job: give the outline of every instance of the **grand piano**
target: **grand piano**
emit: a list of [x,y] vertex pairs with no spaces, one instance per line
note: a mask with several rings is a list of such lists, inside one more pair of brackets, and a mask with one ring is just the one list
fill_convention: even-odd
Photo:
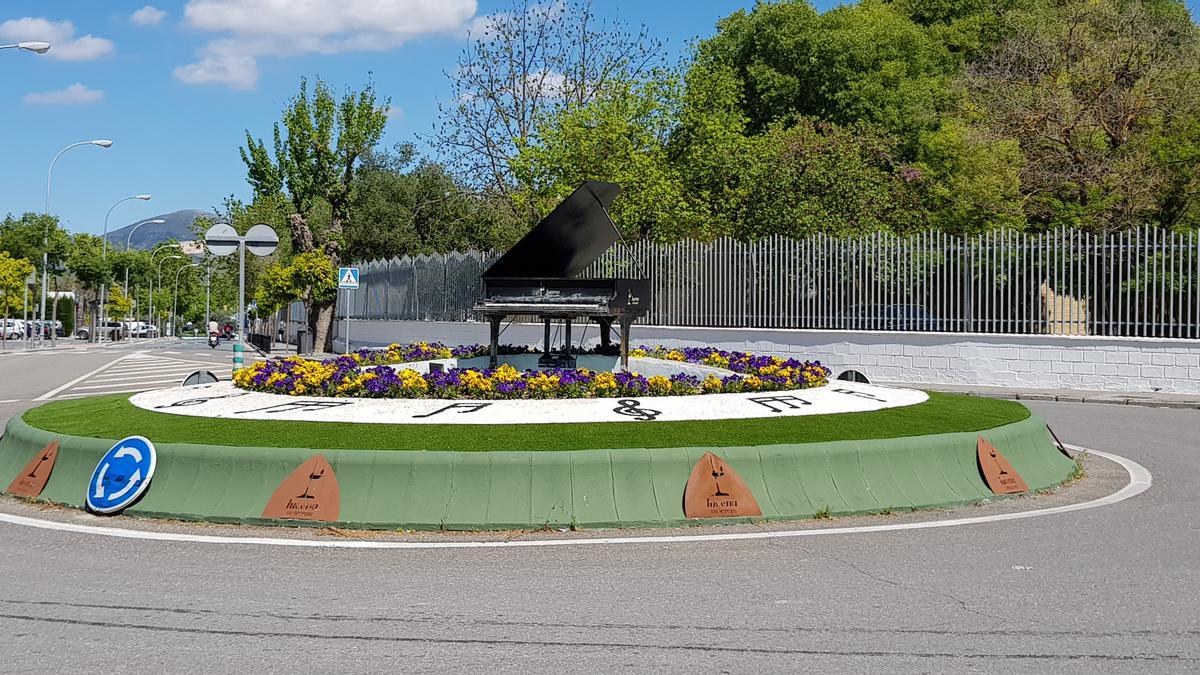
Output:
[[[572,368],[576,366],[576,352],[572,342],[572,322],[578,318],[599,324],[601,347],[610,348],[612,325],[618,325],[622,368],[628,367],[629,333],[633,320],[646,314],[651,303],[649,279],[603,278],[578,278],[579,274],[622,237],[607,211],[621,188],[616,184],[589,180],[578,188],[482,274],[483,296],[473,308],[490,323],[490,365],[496,368],[501,324],[507,316],[537,316],[545,326],[544,350],[538,362],[539,367]],[[564,323],[564,341],[561,349],[551,344],[551,324],[556,321]]]

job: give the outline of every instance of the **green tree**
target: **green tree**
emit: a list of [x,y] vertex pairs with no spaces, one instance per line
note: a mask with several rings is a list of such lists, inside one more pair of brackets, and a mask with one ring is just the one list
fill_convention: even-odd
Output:
[[439,163],[426,160],[417,161],[412,144],[399,144],[391,151],[373,153],[365,159],[358,175],[358,183],[353,209],[355,216],[347,228],[350,245],[349,260],[365,261],[411,255],[449,252],[454,250],[503,248],[514,242],[525,230],[526,223],[512,215],[512,211],[497,198],[473,191]]
[[594,17],[591,0],[545,3],[530,0],[513,0],[509,11],[493,13],[482,26],[471,34],[454,70],[447,74],[451,81],[450,103],[439,104],[439,123],[433,141],[438,152],[467,183],[495,197],[517,217],[528,221],[535,216],[515,195],[522,188],[512,166],[522,148],[531,144],[541,121],[569,108],[585,105],[605,95],[613,85],[639,81],[661,63],[662,43],[652,38],[644,25],[633,30],[620,21],[604,22]]
[[[263,142],[246,133],[246,145],[241,152],[256,199],[282,197],[286,198],[292,251],[298,253],[320,252],[332,268],[338,268],[350,246],[345,230],[351,215],[357,172],[361,159],[377,145],[386,124],[388,101],[378,103],[372,82],[359,91],[348,91],[339,101],[326,83],[318,79],[310,96],[306,80],[301,80],[300,93],[289,102],[282,115],[282,122],[274,125],[274,153],[269,152]],[[306,307],[316,345],[323,349],[331,348],[334,298],[318,302],[311,294]],[[330,216],[326,227],[316,227],[311,215],[323,205],[327,205]]]
[[88,324],[94,327],[96,319],[94,315],[98,301],[98,291],[101,285],[111,281],[111,270],[110,261],[105,259],[102,254],[102,241],[99,236],[79,233],[72,237],[70,253],[66,261],[67,269],[74,275],[79,286],[79,295],[83,299],[88,315]]
[[754,138],[751,159],[744,180],[743,194],[733,235],[746,241],[776,234],[798,237],[819,233],[842,236],[889,229],[902,232],[927,226],[928,221],[924,206],[925,181],[919,170],[902,162],[895,141],[889,136],[863,124],[845,128],[829,123],[802,119],[792,126],[774,125],[766,134]]
[[127,317],[131,316],[133,304],[132,299],[124,293],[122,285],[113,283],[109,285],[105,298],[106,300],[105,315],[113,320],[123,320]]
[[953,101],[947,82],[959,64],[936,34],[921,26],[892,4],[869,0],[818,14],[807,1],[757,4],[750,12],[740,10],[720,21],[718,34],[698,44],[697,61],[703,67],[722,65],[732,67],[743,84],[744,105],[751,132],[762,133],[774,122],[796,114],[844,125],[867,121],[899,136],[905,156],[913,156],[920,132],[934,128],[941,114]]
[[964,73],[962,84],[969,96],[968,114],[989,136],[1016,140],[1025,159],[1020,176],[1025,215],[1032,224],[1048,226],[1066,225],[1111,230],[1159,221],[1165,203],[1178,216],[1194,183],[1183,176],[1194,163],[1183,148],[1191,123],[1200,111],[1196,93],[1200,79],[1197,29],[1181,3],[1162,0],[1065,0],[1013,15],[1013,35]]
[[255,303],[262,312],[275,312],[295,301],[303,301],[307,305],[313,303],[332,302],[337,294],[337,284],[336,273],[326,257],[316,251],[296,254],[287,265],[276,262],[263,271],[259,278],[254,294]]
[[938,229],[965,236],[993,227],[1024,227],[1025,221],[1021,191],[1021,175],[1025,162],[1019,143],[1011,139],[1000,138],[977,126],[971,126],[953,118],[945,121],[939,129],[923,136],[919,166],[930,181],[927,205],[931,212],[931,224]]
[[[51,271],[61,268],[68,255],[71,243],[69,234],[59,226],[58,219],[53,216],[26,212],[16,219],[10,213],[0,224],[0,250],[8,253],[15,258],[22,258],[32,261],[40,274],[43,250],[48,253],[48,262]],[[37,279],[40,287],[41,278],[39,273]]]
[[[6,251],[0,250],[0,320],[5,320],[20,313],[24,305],[24,292],[27,279],[34,271],[34,265],[27,260],[13,257]],[[7,329],[0,323],[0,340],[7,339]]]
[[702,220],[686,194],[679,174],[669,161],[667,143],[674,118],[672,106],[677,97],[672,79],[661,77],[638,84],[628,84],[584,105],[560,110],[540,123],[536,142],[523,146],[514,165],[517,181],[529,187],[519,198],[531,202],[529,210],[543,215],[586,180],[605,180],[620,184],[624,190],[612,207],[611,216],[628,238],[669,240],[700,233]]

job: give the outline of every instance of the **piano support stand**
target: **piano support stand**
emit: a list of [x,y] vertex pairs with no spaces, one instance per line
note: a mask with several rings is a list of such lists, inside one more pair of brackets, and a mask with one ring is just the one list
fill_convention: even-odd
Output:
[[[488,316],[489,323],[490,351],[489,367],[493,369],[498,366],[498,340],[500,332],[500,326],[503,316]],[[547,335],[549,330],[547,326]]]
[[601,347],[606,348],[611,345],[611,335],[612,319],[607,317],[595,317],[600,329],[600,341]]
[[630,348],[630,331],[633,320],[633,317],[619,317],[620,339],[620,361],[622,370],[628,370],[628,364]]

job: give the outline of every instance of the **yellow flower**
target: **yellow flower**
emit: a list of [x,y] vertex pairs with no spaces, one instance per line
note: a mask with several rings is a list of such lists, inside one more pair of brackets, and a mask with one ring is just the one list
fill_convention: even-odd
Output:
[[722,388],[722,381],[714,375],[710,374],[702,381],[702,389],[706,392],[719,392]]
[[616,391],[617,385],[614,374],[609,372],[598,373],[592,383],[592,389],[601,393]]
[[542,372],[528,379],[528,389],[533,392],[538,393],[545,393],[550,392],[558,387],[560,380],[559,376],[555,375],[547,375]]
[[705,364],[722,368],[728,367],[729,363],[729,359],[716,353],[713,353],[703,359]]
[[762,384],[762,380],[758,376],[752,375],[747,375],[743,382],[744,389],[758,389]]
[[468,370],[462,374],[461,379],[462,385],[467,388],[480,392],[490,392],[493,388],[493,383],[491,379],[484,376],[481,372],[473,370]]
[[420,391],[424,391],[428,389],[428,384],[420,373],[411,369],[404,369],[397,374],[403,388]]
[[649,389],[651,392],[660,393],[668,393],[671,389],[671,382],[669,378],[660,375],[658,376],[653,376],[647,379]]
[[666,353],[664,357],[666,360],[679,361],[681,362],[685,360],[685,357],[683,353],[677,350],[671,350]]
[[495,370],[492,377],[498,382],[508,382],[518,380],[521,376],[520,372],[508,364],[503,364]]
[[647,357],[647,351],[639,348],[635,348],[637,349],[632,349],[629,353],[631,357]]

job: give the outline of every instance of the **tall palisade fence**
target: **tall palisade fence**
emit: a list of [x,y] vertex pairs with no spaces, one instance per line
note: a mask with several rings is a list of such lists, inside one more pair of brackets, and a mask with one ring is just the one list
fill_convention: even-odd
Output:
[[[1034,233],[998,229],[967,239],[932,231],[903,236],[881,233],[843,239],[819,235],[803,239],[773,237],[750,243],[727,239],[660,244],[643,241],[615,245],[582,276],[651,278],[653,290],[651,310],[642,323],[681,326],[1126,336],[1200,339],[1200,231],[1178,233],[1148,227],[1112,234],[1094,234],[1068,229]],[[480,274],[499,253],[471,251],[377,261],[362,265],[361,288],[353,294],[352,316],[363,319],[460,321],[474,319],[471,308],[481,294]]]

